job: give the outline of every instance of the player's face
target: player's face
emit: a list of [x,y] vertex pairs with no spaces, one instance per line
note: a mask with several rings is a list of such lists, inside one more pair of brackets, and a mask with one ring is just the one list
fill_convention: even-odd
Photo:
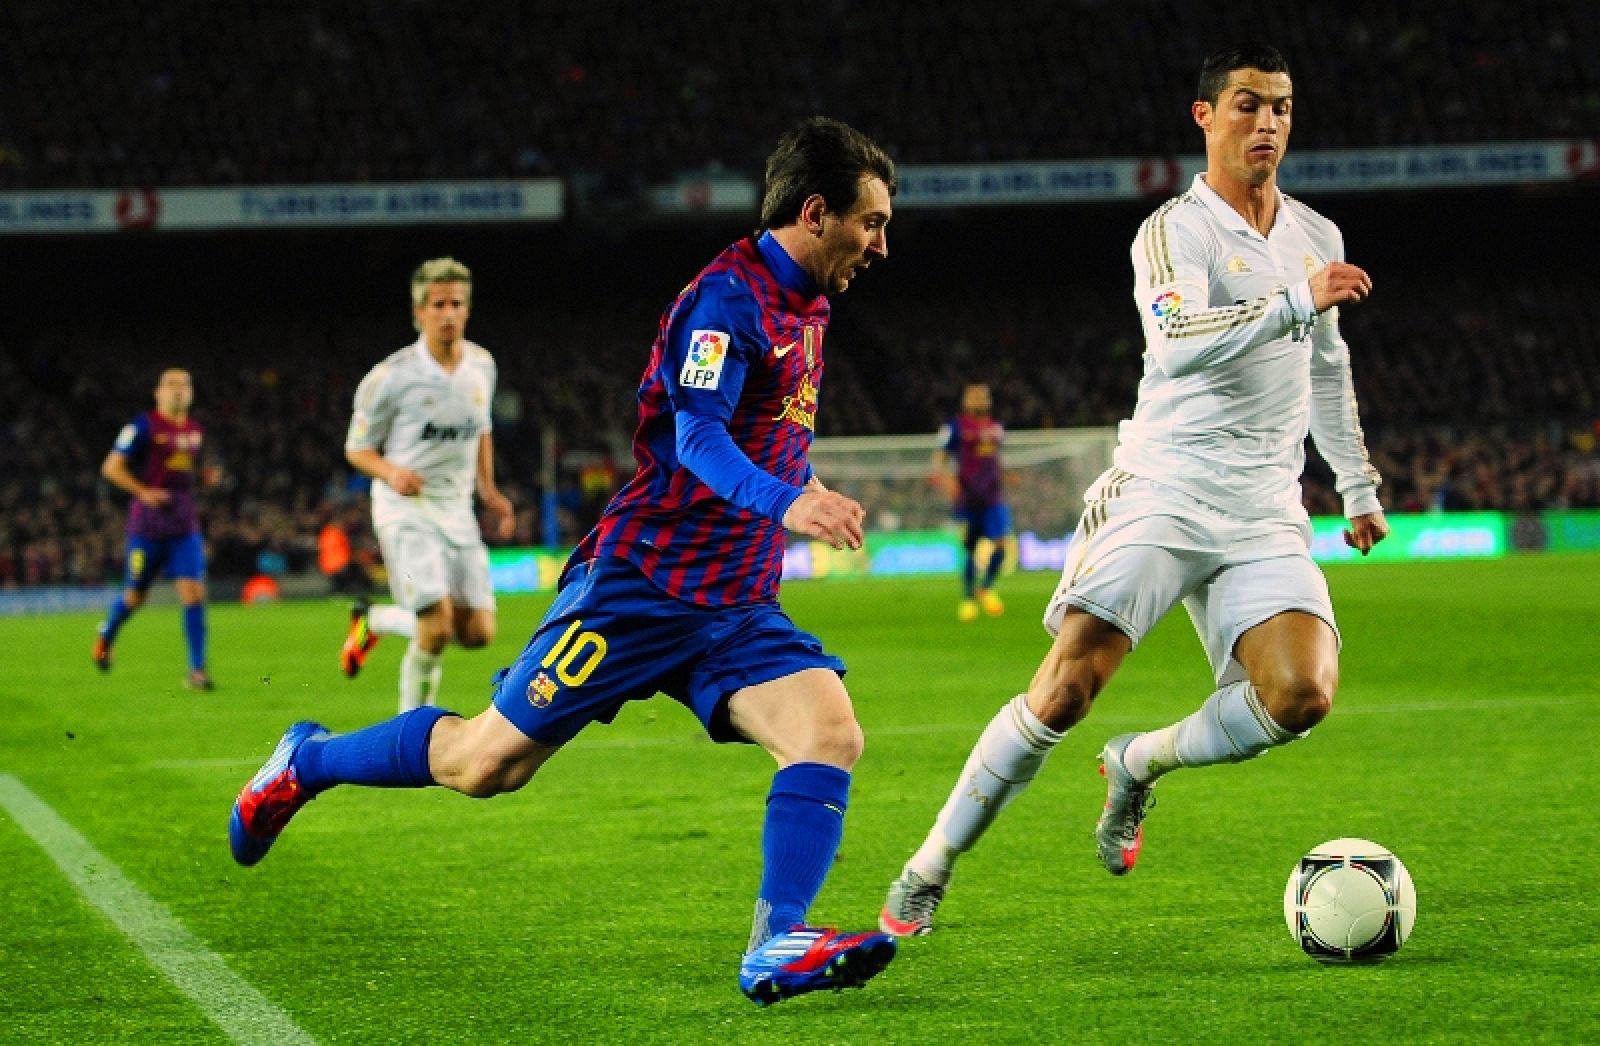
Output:
[[965,413],[972,414],[988,414],[992,408],[992,398],[989,388],[985,385],[971,385],[964,388],[962,405]]
[[814,263],[812,275],[827,294],[837,294],[847,289],[855,275],[876,260],[887,257],[886,227],[892,215],[891,198],[886,184],[874,175],[862,179],[857,199],[853,207],[842,215],[823,210],[820,248]]
[[1206,134],[1208,159],[1232,176],[1249,185],[1260,186],[1272,179],[1287,148],[1292,116],[1292,84],[1287,73],[1268,73],[1249,68],[1232,71],[1214,106],[1199,100],[1193,106],[1194,117]]
[[462,282],[450,281],[429,284],[423,303],[413,309],[418,328],[430,344],[451,345],[463,338],[470,311],[468,285]]
[[158,410],[164,415],[173,416],[186,413],[193,403],[193,389],[191,376],[188,372],[180,369],[171,369],[162,373],[155,390],[155,399]]

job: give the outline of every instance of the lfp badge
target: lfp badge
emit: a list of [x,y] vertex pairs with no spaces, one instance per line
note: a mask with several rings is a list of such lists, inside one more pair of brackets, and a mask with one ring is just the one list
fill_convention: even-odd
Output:
[[1151,309],[1159,324],[1164,327],[1166,322],[1180,310],[1183,300],[1181,294],[1174,290],[1168,290],[1155,298],[1151,305]]
[[683,388],[713,390],[718,387],[729,344],[729,334],[713,330],[693,330],[690,336],[688,350],[684,364],[679,376],[679,383]]

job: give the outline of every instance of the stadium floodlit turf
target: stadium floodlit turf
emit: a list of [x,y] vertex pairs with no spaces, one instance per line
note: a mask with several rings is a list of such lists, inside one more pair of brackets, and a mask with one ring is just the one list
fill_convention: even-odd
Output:
[[[182,637],[176,609],[149,608],[127,626],[109,677],[90,664],[91,616],[0,619],[0,775],[12,775],[309,1036],[320,1042],[707,1042],[776,1043],[1594,1040],[1600,1033],[1595,987],[1600,789],[1595,739],[1600,690],[1600,558],[1555,558],[1329,569],[1347,645],[1335,714],[1309,739],[1250,764],[1176,773],[1161,784],[1138,870],[1118,880],[1099,869],[1090,833],[1103,795],[1094,755],[1107,735],[1173,721],[1211,690],[1202,653],[1181,611],[1163,623],[959,872],[932,936],[903,942],[899,959],[866,989],[756,1009],[738,994],[735,975],[758,875],[760,818],[771,765],[757,749],[711,746],[686,711],[660,697],[582,735],[522,792],[483,803],[447,793],[337,790],[307,807],[261,867],[241,870],[229,860],[224,826],[233,796],[291,720],[314,716],[343,731],[391,714],[401,641],[386,639],[353,683],[337,667],[346,611],[335,602],[212,608],[214,694],[182,690]],[[929,825],[982,725],[1029,677],[1046,643],[1036,619],[1054,578],[1032,574],[1006,582],[1007,617],[958,625],[952,579],[791,584],[784,599],[793,617],[843,656],[869,747],[857,774],[843,852],[813,914],[819,922],[870,928],[887,886]],[[0,1037],[9,1042],[225,1042],[227,1037],[69,882],[14,818],[0,812]],[[1282,887],[1299,854],[1325,839],[1355,835],[1386,843],[1409,865],[1420,895],[1416,931],[1400,955],[1374,967],[1323,968],[1299,952],[1281,920]],[[446,656],[445,704],[472,713],[485,705],[489,675],[514,655],[545,604],[542,598],[504,598],[496,647]]]

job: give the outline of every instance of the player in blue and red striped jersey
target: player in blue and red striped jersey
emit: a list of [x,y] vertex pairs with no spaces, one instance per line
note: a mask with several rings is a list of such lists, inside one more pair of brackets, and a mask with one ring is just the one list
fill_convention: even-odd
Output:
[[[958,619],[963,622],[976,621],[980,610],[994,617],[1004,613],[1003,603],[993,588],[1003,563],[1012,532],[1011,512],[1004,499],[1000,449],[1005,435],[1003,425],[992,416],[992,397],[988,384],[973,381],[963,388],[960,413],[942,428],[939,437],[940,447],[935,453],[935,467],[953,501],[953,513],[965,525],[963,587],[963,599],[958,608]],[[979,571],[979,546],[981,541],[989,541],[989,555]]]
[[[123,427],[100,470],[106,480],[132,496],[128,521],[125,587],[110,606],[95,639],[92,656],[101,671],[110,671],[113,645],[121,627],[142,604],[156,576],[163,573],[174,579],[181,604],[189,670],[185,684],[191,689],[208,691],[214,688],[206,666],[205,559],[194,496],[203,442],[203,428],[188,415],[194,396],[191,376],[187,370],[173,368],[163,371],[154,392],[156,407]],[[214,481],[214,472],[206,470],[208,479]]]
[[787,133],[768,160],[760,234],[731,245],[697,276],[666,311],[639,390],[639,423],[633,445],[639,469],[570,557],[557,598],[518,660],[499,674],[491,708],[470,720],[427,706],[350,735],[330,736],[318,723],[295,723],[235,803],[229,839],[237,861],[254,865],[304,802],[338,783],[419,787],[437,784],[480,798],[518,789],[564,744],[592,722],[610,722],[625,703],[663,692],[691,708],[714,740],[756,742],[780,764],[768,795],[763,835],[764,865],[751,940],[740,968],[740,988],[759,1006],[818,989],[860,985],[894,957],[894,938],[877,932],[847,934],[806,925],[806,917],[839,847],[853,766],[862,752],[862,734],[841,678],[845,665],[792,623],[776,602],[786,530],[852,550],[862,544],[862,507],[819,483],[808,463],[822,374],[829,299],[886,252],[895,167],[878,145],[838,121],[813,117]]

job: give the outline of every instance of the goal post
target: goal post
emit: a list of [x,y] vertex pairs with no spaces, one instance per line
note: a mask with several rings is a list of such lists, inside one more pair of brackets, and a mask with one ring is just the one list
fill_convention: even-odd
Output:
[[[933,459],[938,438],[932,434],[820,438],[813,442],[809,460],[822,483],[859,501],[865,509],[868,531],[881,533],[934,530],[951,525],[951,503],[934,481]],[[1012,511],[1016,533],[1052,542],[1072,533],[1083,507],[1082,493],[1109,466],[1116,441],[1115,427],[1059,429],[1007,430],[1002,452],[1006,499]]]

